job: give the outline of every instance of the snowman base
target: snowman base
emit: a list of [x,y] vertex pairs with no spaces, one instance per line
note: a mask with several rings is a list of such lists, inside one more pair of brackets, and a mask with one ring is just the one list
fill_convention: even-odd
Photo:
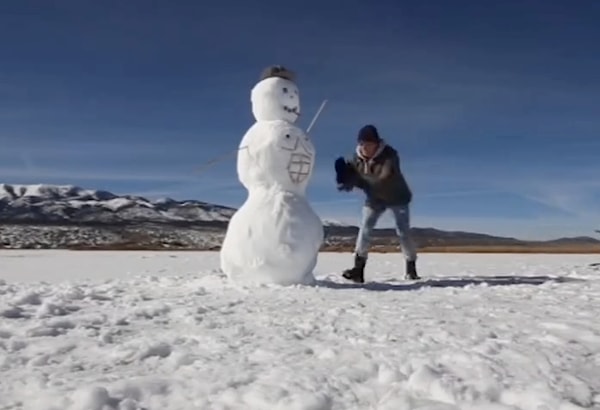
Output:
[[269,190],[254,190],[245,202],[231,218],[226,235],[221,248],[221,269],[232,282],[241,285],[316,285],[316,280],[313,274],[324,233],[320,219],[312,209],[303,196],[275,189]]

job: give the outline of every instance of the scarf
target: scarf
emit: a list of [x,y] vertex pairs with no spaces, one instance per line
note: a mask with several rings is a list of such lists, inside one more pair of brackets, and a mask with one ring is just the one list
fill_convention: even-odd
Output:
[[364,164],[364,171],[365,175],[370,173],[370,168],[374,161],[383,151],[386,147],[387,145],[383,139],[379,141],[379,146],[377,150],[371,158],[368,158],[363,155],[360,149],[360,145],[359,144],[356,148],[356,153],[359,158],[363,160]]

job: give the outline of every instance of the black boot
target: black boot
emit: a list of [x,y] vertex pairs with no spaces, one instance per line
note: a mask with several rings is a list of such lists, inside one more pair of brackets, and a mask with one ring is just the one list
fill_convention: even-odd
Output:
[[364,269],[366,265],[366,258],[358,255],[355,255],[354,263],[354,267],[350,269],[345,270],[342,276],[347,279],[357,283],[364,283]]
[[407,261],[406,264],[406,271],[405,278],[408,279],[412,280],[416,280],[420,279],[420,278],[417,273],[416,268],[416,261]]

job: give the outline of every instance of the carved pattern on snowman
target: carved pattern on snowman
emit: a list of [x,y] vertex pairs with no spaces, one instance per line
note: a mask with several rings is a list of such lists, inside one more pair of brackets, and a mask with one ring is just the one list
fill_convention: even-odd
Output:
[[[280,148],[293,152],[291,153],[287,168],[290,179],[293,183],[298,184],[308,180],[311,175],[313,166],[314,148],[308,136],[292,138],[289,133],[285,135],[287,142],[293,141],[291,145],[286,146],[285,144]],[[299,152],[301,147],[304,152]]]
[[305,198],[305,192],[313,171],[315,156],[315,149],[308,135],[301,129],[294,125],[300,113],[299,93],[296,84],[286,77],[267,77],[256,84],[251,93],[252,110],[257,120],[246,133],[242,139],[237,161],[237,170],[239,179],[248,192],[248,198],[231,219],[221,250],[221,268],[233,281],[246,283],[313,284],[315,280],[312,272],[316,263],[319,250],[323,240],[323,227],[321,221]]
[[248,191],[259,188],[281,189],[303,195],[313,171],[315,152],[314,147],[310,139],[301,129],[286,121],[280,120],[257,122],[247,131],[240,144],[243,148],[238,155],[237,170],[239,179]]

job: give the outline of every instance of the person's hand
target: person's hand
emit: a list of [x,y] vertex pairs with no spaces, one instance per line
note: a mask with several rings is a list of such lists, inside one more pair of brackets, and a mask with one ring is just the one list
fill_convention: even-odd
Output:
[[344,158],[340,157],[335,160],[334,166],[336,174],[336,182],[338,185],[347,183],[346,179],[347,177],[347,164]]
[[342,183],[338,183],[337,186],[338,191],[344,191],[348,192],[352,191],[353,187],[352,185]]

